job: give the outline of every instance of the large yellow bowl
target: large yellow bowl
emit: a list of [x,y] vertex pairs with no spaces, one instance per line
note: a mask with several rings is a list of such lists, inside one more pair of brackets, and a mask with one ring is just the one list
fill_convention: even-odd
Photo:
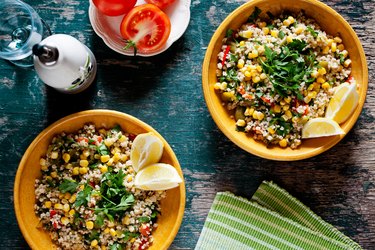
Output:
[[221,131],[233,142],[243,149],[255,155],[268,159],[284,161],[291,161],[305,159],[319,154],[327,150],[339,142],[344,136],[325,137],[314,139],[303,140],[302,145],[297,149],[274,147],[268,148],[264,143],[253,140],[251,137],[244,133],[235,131],[235,121],[229,117],[229,113],[223,105],[220,98],[214,89],[214,85],[217,81],[216,74],[216,68],[218,61],[217,56],[221,49],[222,41],[228,29],[237,29],[244,23],[256,7],[260,8],[263,14],[269,11],[273,14],[276,15],[285,10],[295,13],[304,10],[306,15],[316,20],[323,30],[332,35],[340,34],[346,49],[348,50],[352,63],[352,74],[357,81],[359,88],[359,103],[353,114],[345,123],[341,124],[342,129],[347,133],[352,128],[359,116],[365,101],[368,82],[368,70],[365,55],[359,39],[354,31],[344,18],[331,8],[324,4],[316,0],[253,0],[244,4],[231,13],[221,24],[213,35],[206,52],[202,69],[202,81],[204,96],[209,110],[215,122]]
[[[119,124],[124,131],[135,134],[148,132],[152,132],[158,136],[164,143],[164,152],[160,162],[168,163],[174,166],[182,178],[183,175],[178,161],[173,151],[163,137],[150,126],[134,117],[117,111],[101,110],[89,110],[70,115],[54,123],[40,133],[27,149],[20,163],[16,176],[14,187],[14,203],[17,220],[22,233],[31,248],[43,250],[56,248],[46,231],[37,228],[38,223],[38,219],[34,212],[35,197],[34,188],[35,179],[41,176],[39,161],[40,157],[44,155],[51,140],[54,136],[62,132],[74,132],[83,127],[84,124],[89,123],[95,124],[98,128],[103,127],[110,128]],[[154,244],[148,249],[153,250],[167,249],[174,239],[179,229],[183,216],[185,205],[185,186],[182,182],[178,188],[167,190],[167,197],[161,201],[162,214],[158,218],[158,228],[153,232],[154,240]]]

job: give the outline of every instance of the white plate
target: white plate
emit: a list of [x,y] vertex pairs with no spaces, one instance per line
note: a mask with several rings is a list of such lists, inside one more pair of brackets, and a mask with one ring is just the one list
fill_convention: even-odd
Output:
[[[124,50],[125,43],[120,33],[120,24],[124,15],[112,17],[101,14],[90,0],[89,13],[89,17],[91,25],[98,36],[102,38],[106,45],[113,50],[121,54],[129,56],[134,56],[134,52],[133,49]],[[155,52],[146,54],[139,52],[136,54],[139,56],[147,57],[159,54],[163,52],[167,49],[178,39],[182,36],[188,26],[190,19],[190,8],[191,0],[177,0],[163,11],[169,16],[171,23],[171,33],[165,45],[159,50]],[[145,0],[138,0],[136,5],[144,4]]]

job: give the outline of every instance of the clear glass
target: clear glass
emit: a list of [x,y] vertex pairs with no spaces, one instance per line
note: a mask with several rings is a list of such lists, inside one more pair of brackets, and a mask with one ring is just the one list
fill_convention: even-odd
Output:
[[48,27],[39,16],[32,7],[21,1],[17,0],[0,0],[0,58],[5,59],[10,61],[18,66],[25,67],[33,66],[32,47],[50,34],[50,31]]

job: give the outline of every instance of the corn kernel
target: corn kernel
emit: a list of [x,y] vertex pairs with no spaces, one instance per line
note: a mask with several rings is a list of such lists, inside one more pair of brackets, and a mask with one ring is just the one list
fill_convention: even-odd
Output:
[[107,223],[108,227],[114,227],[115,225],[115,223],[111,221],[110,221]]
[[[318,77],[316,81],[317,83],[321,84],[325,82],[325,79],[322,77]],[[310,84],[310,86],[311,86],[311,85]]]
[[247,38],[251,38],[253,34],[254,33],[250,30],[247,30],[242,32],[242,37]]
[[48,170],[48,166],[41,166],[41,170],[43,171],[47,171]]
[[262,45],[257,48],[259,49],[257,49],[259,54],[261,54],[265,52],[265,49],[263,45]]
[[116,230],[112,228],[108,231],[110,231],[111,236],[115,237],[117,234]]
[[287,36],[286,40],[287,42],[288,43],[289,43],[293,42],[293,38],[291,36]]
[[345,59],[348,55],[348,51],[347,50],[343,50],[341,53]]
[[68,192],[67,191],[64,195],[64,199],[69,200],[71,198],[71,194]]
[[66,217],[62,217],[61,219],[61,223],[64,225],[66,225],[70,223],[70,222],[69,218]]
[[87,167],[89,163],[88,162],[87,160],[80,160],[79,165],[82,167]]
[[122,220],[122,224],[127,225],[131,224],[130,223],[130,218],[127,214],[126,216],[124,216]]
[[295,21],[294,17],[290,16],[289,15],[288,19],[291,24],[295,22]]
[[313,90],[314,86],[314,84],[310,84],[307,89],[309,91]]
[[270,30],[269,29],[268,27],[263,27],[262,30],[264,34],[264,35],[268,35]]
[[69,212],[69,215],[72,216],[75,214],[75,210],[73,209],[72,208]]
[[278,31],[276,30],[272,30],[271,32],[271,36],[275,37],[276,39],[278,36]]
[[88,172],[88,168],[86,167],[80,167],[79,169],[79,173],[82,175],[87,173]]
[[58,196],[59,199],[63,199],[65,194],[61,193],[59,193]]
[[262,68],[259,64],[257,67],[256,65],[256,69],[260,74],[262,72]]
[[260,74],[260,79],[263,80],[267,78],[267,75],[265,73],[261,73],[263,74]]
[[110,156],[108,155],[102,155],[100,158],[101,162],[103,163],[107,162],[110,158]]
[[239,119],[238,121],[237,119],[236,125],[240,127],[244,127],[246,124],[246,123],[243,119]]
[[101,245],[101,249],[99,250],[106,250],[108,248],[104,245]]
[[289,105],[285,105],[284,107],[283,105],[283,111],[285,111],[289,110],[290,106]]
[[124,162],[128,160],[128,156],[126,154],[122,154],[121,158],[121,162],[122,161]]
[[266,25],[266,22],[261,22],[258,24],[259,28],[263,28],[266,27],[267,23]]
[[108,167],[105,165],[101,165],[103,166],[99,166],[101,167],[99,168],[101,172],[102,173],[106,173],[108,171]]
[[253,119],[258,119],[258,111],[254,111],[252,115]]
[[281,106],[279,105],[275,105],[273,108],[273,112],[278,113],[282,112],[281,111]]
[[50,158],[53,159],[57,159],[59,155],[60,154],[56,151],[52,151],[50,155]]
[[67,163],[69,164],[66,164],[65,169],[69,170],[73,168],[73,165],[71,163]]
[[245,112],[244,113],[245,116],[252,116],[254,112],[254,109],[252,108],[248,108],[250,107],[246,108]]
[[351,60],[349,59],[348,59],[344,61],[344,66],[347,67],[351,64]]
[[53,178],[57,178],[58,174],[57,176],[57,172],[54,171],[50,173],[51,177]]
[[252,81],[255,83],[257,83],[261,80],[259,76],[256,76],[252,78]]
[[337,48],[337,45],[334,41],[331,45],[331,50],[333,53],[336,52]]
[[44,207],[47,208],[51,208],[52,204],[52,202],[51,201],[47,201],[44,203]]
[[108,147],[109,147],[113,145],[113,141],[109,139],[105,139],[104,142],[104,144]]
[[108,234],[110,231],[110,229],[108,227],[104,229],[104,233]]
[[94,239],[93,241],[92,239],[90,246],[92,247],[96,247],[98,244],[98,240]]
[[291,119],[293,115],[292,114],[290,110],[286,110],[288,111],[285,111],[285,115],[290,119]]
[[288,27],[291,23],[291,22],[287,19],[283,21],[283,25]]
[[300,119],[296,116],[295,115],[292,119],[292,122],[297,123],[299,120]]
[[63,205],[59,203],[57,203],[54,205],[54,209],[61,210],[63,209]]
[[126,140],[126,136],[122,135],[119,139],[118,141],[120,142],[124,142]]
[[118,152],[114,154],[113,158],[114,162],[115,162],[119,161],[121,157],[120,156],[120,152],[119,154]]
[[289,96],[287,97],[285,97],[284,100],[286,103],[290,103],[291,101],[291,97]]
[[328,90],[330,88],[330,84],[327,82],[326,82],[322,84],[322,88],[326,90]]
[[280,147],[284,147],[283,148],[287,147],[287,140],[285,139],[283,139],[279,141],[279,142]]
[[64,153],[62,157],[66,164],[67,163],[68,163],[70,159],[70,154],[66,153]]
[[323,67],[324,68],[320,68],[319,67],[318,72],[320,75],[325,75],[327,72],[325,68]]
[[86,185],[80,185],[79,188],[81,190],[83,190],[85,186]]
[[305,98],[304,96],[304,101],[305,103],[309,103],[311,101],[311,97],[307,96]]
[[326,68],[327,70],[328,66],[328,62],[326,61],[320,61],[319,64],[320,66]]
[[64,204],[63,207],[63,211],[65,212],[69,212],[70,208],[70,205],[68,204]]
[[259,54],[257,50],[252,50],[252,52],[248,54],[248,57],[251,59],[258,57]]
[[275,132],[276,131],[272,128],[270,127],[267,129],[270,134],[274,134]]
[[304,31],[304,27],[303,26],[299,26],[295,29],[295,33],[298,34],[300,34]]
[[235,99],[234,93],[232,92],[226,92],[222,93],[222,99],[225,101],[230,101]]
[[107,165],[108,166],[112,166],[114,161],[113,162],[113,158],[109,159],[110,160],[106,163]]
[[333,41],[333,39],[328,39],[327,42],[327,46],[331,47],[330,46],[332,45]]
[[72,175],[79,175],[79,167],[74,167],[72,171]]
[[245,63],[243,59],[239,59],[237,63],[237,67],[240,69],[243,68],[244,64]]
[[331,47],[327,46],[323,48],[322,53],[324,54],[328,54],[328,53],[330,49],[330,48]]
[[342,43],[342,39],[339,37],[335,37],[334,40],[336,43]]
[[311,77],[316,78],[320,75],[319,74],[318,71],[314,70],[311,74]]
[[345,48],[346,47],[342,44],[339,44],[337,47],[338,50],[343,51]]
[[289,119],[289,117],[288,116],[284,114],[284,115],[281,116],[282,119],[284,119],[284,121],[288,121]]
[[76,200],[76,194],[73,194],[69,200],[70,203],[74,203]]
[[94,228],[94,222],[92,221],[86,221],[85,225],[86,223],[86,228],[90,230]]
[[251,72],[247,71],[246,70],[244,74],[246,78],[247,76],[249,79],[252,75],[251,74]]
[[258,112],[257,119],[261,121],[262,120],[263,120],[265,115],[261,112]]
[[47,163],[45,159],[44,158],[40,158],[39,163],[41,166],[46,166],[46,162]]

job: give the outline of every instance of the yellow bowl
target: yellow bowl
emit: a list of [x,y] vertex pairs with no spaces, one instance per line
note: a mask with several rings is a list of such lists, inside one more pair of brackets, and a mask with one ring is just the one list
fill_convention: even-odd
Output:
[[[148,132],[152,132],[158,136],[164,143],[164,152],[160,162],[172,164],[176,169],[182,178],[183,175],[179,163],[173,151],[163,137],[150,126],[134,117],[117,111],[101,110],[92,110],[76,113],[68,116],[52,124],[38,135],[27,149],[20,163],[16,176],[14,187],[14,203],[17,220],[22,233],[31,248],[43,250],[56,248],[46,231],[37,228],[38,223],[38,219],[34,212],[35,197],[34,190],[35,179],[41,176],[39,160],[45,153],[49,144],[54,136],[62,132],[74,132],[83,127],[84,124],[91,123],[99,128],[103,126],[109,128],[119,124],[124,131],[135,134]],[[178,188],[167,190],[167,197],[161,201],[162,214],[158,218],[158,228],[153,232],[154,240],[153,245],[148,249],[152,250],[167,249],[174,239],[178,231],[182,221],[185,205],[185,186],[182,182]]]
[[359,88],[359,103],[353,114],[345,123],[341,124],[341,127],[347,134],[354,125],[360,114],[365,101],[368,82],[368,73],[367,64],[364,52],[360,42],[355,32],[342,16],[326,5],[316,0],[253,0],[244,4],[235,10],[223,21],[214,34],[207,49],[204,60],[202,70],[202,83],[205,100],[209,110],[215,122],[221,131],[233,142],[243,149],[255,155],[268,159],[284,161],[289,161],[305,159],[319,154],[329,149],[339,142],[344,136],[325,137],[314,139],[303,140],[301,146],[297,149],[274,147],[269,148],[263,143],[255,140],[245,133],[235,131],[235,121],[229,117],[229,113],[223,105],[220,98],[214,89],[214,85],[217,81],[216,72],[216,67],[218,62],[217,55],[221,51],[222,41],[228,29],[237,29],[244,23],[257,6],[262,12],[261,17],[268,11],[275,15],[279,14],[285,10],[296,13],[304,9],[306,15],[316,20],[323,30],[332,35],[340,34],[346,49],[348,50],[352,63],[352,74],[357,81]]

